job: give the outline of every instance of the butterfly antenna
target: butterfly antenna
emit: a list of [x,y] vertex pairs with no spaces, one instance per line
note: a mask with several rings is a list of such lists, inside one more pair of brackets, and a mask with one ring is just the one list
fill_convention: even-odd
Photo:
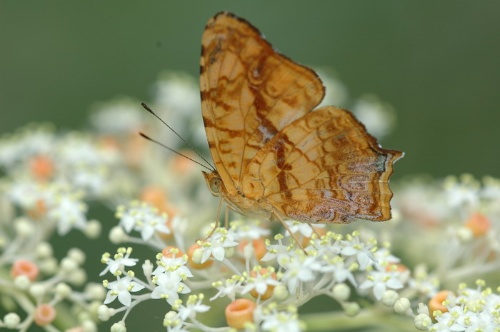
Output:
[[139,132],[140,136],[154,143],[159,145],[168,150],[178,155],[188,159],[201,166],[211,171],[213,171],[214,170],[201,163],[175,150],[152,138],[141,132]]
[[[185,140],[171,127],[160,117],[144,103],[141,103],[141,106],[159,120],[176,135],[193,151],[204,161],[211,167],[211,169],[202,164],[205,168],[212,170],[211,171],[215,170],[215,169],[207,159],[205,158],[199,153],[196,150],[190,143]],[[164,147],[165,148],[177,154],[185,157],[190,160],[195,161],[194,160],[176,151],[175,151],[161,143],[152,139],[141,133],[140,134],[141,136]],[[194,161],[197,163],[201,165],[201,163]]]

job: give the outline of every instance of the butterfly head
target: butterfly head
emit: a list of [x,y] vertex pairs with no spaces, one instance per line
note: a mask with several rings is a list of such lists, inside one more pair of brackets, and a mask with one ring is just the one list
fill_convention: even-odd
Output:
[[222,191],[224,190],[223,185],[224,187],[222,180],[219,175],[216,171],[213,171],[209,173],[205,172],[202,171],[204,177],[206,182],[209,189],[212,194],[213,195],[217,197],[221,195]]

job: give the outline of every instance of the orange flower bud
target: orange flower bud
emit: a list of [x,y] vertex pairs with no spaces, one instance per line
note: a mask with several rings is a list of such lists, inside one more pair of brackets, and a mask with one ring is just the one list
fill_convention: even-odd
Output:
[[179,248],[172,246],[166,246],[162,251],[162,255],[165,257],[170,258],[175,257],[173,258],[178,258],[182,257],[183,253],[182,252]]
[[[254,251],[255,256],[258,262],[259,260],[263,258],[267,251],[265,244],[265,240],[262,238],[257,238],[259,239],[252,240],[252,244]],[[244,240],[241,240],[238,246],[238,251],[242,253],[249,242],[249,240],[248,240],[242,239]]]
[[53,306],[49,304],[41,304],[35,309],[34,316],[34,320],[37,325],[42,326],[46,326],[52,323],[56,316],[56,312]]
[[253,315],[256,305],[253,301],[246,299],[237,299],[231,303],[226,307],[225,312],[226,320],[229,326],[236,329],[240,329],[244,328],[246,322],[253,322]]
[[33,263],[29,261],[25,260],[16,260],[12,266],[11,270],[11,274],[14,278],[21,275],[25,275],[27,277],[32,281],[34,281],[37,277],[39,273],[39,270],[37,266]]
[[441,291],[434,295],[434,297],[430,299],[428,304],[430,316],[434,319],[433,314],[434,311],[438,310],[442,312],[442,313],[447,312],[448,312],[448,309],[441,303],[446,300],[448,296],[451,292],[444,290],[446,291]]
[[491,226],[490,220],[485,216],[482,214],[478,213],[474,213],[470,217],[465,224],[465,228],[466,227],[471,230],[474,236],[477,237],[481,236],[487,233]]
[[198,259],[193,260],[193,256],[195,256],[199,253],[196,252],[201,248],[200,245],[199,245],[195,243],[189,248],[187,253],[188,257],[188,265],[194,269],[204,269],[209,267],[213,264],[213,260],[208,260],[202,263],[196,262],[194,262]]
[[[273,295],[274,286],[272,285],[268,285],[266,290],[264,294],[260,295],[261,300],[265,300],[269,298]],[[269,272],[267,268],[263,268],[258,271],[253,270],[249,273],[252,277],[256,277],[258,272],[259,275],[264,275],[269,273]],[[257,298],[259,297],[259,293],[254,289],[253,288],[250,292],[251,296],[255,297],[253,298]],[[271,272],[271,278],[277,280],[277,276],[275,272]]]
[[52,177],[54,170],[54,164],[52,160],[46,156],[40,155],[32,158],[29,163],[30,168],[31,172],[37,180],[41,181],[45,181]]

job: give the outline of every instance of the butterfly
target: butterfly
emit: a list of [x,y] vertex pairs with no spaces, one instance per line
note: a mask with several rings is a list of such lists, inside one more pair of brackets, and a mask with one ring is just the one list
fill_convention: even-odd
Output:
[[200,88],[203,119],[209,147],[216,168],[211,172],[202,172],[212,195],[221,196],[231,209],[248,217],[271,220],[291,219],[307,223],[346,223],[358,218],[382,222],[391,218],[390,201],[393,195],[389,187],[389,178],[393,172],[393,163],[404,155],[401,151],[383,149],[358,120],[348,111],[331,105],[314,110],[324,97],[325,89],[317,74],[311,69],[296,63],[274,50],[257,29],[245,20],[227,12],[221,12],[209,20],[203,33],[200,66]]

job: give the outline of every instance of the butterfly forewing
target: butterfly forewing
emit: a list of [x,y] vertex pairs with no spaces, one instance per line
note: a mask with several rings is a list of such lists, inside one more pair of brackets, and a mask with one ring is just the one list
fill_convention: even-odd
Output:
[[316,107],[324,96],[324,88],[316,73],[306,67],[300,66],[273,50],[270,44],[264,40],[258,30],[242,19],[227,13],[222,13],[217,15],[208,22],[202,38],[202,51],[200,67],[200,81],[203,117],[211,154],[219,174],[229,192],[239,190],[245,167],[265,144],[284,127]]
[[392,194],[388,182],[393,170],[393,163],[402,156],[402,152],[382,149],[361,123],[348,111],[329,106],[311,112],[324,97],[324,88],[316,73],[308,68],[297,64],[273,50],[271,46],[251,24],[228,13],[221,13],[209,20],[203,35],[200,77],[202,112],[209,145],[216,169],[206,180],[217,179],[216,190],[234,210],[252,216],[273,219],[294,219],[305,222],[347,222],[355,218],[386,220],[390,218],[390,201]]

